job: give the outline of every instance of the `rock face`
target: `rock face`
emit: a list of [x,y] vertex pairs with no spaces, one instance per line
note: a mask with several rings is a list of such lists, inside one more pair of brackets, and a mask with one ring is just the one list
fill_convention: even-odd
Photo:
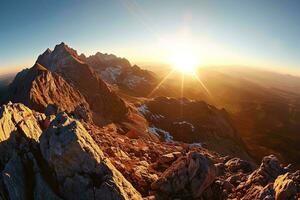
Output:
[[102,79],[111,84],[115,84],[126,91],[135,96],[143,96],[148,95],[158,81],[156,76],[153,72],[146,70],[142,69],[136,65],[132,66],[128,60],[124,58],[120,58],[112,54],[103,54],[98,52],[94,55],[90,56],[86,58],[83,54],[80,58],[90,65],[101,77]]
[[33,140],[35,141],[39,141],[39,138],[42,132],[38,122],[44,118],[45,116],[42,114],[36,113],[31,110],[27,107],[22,104],[16,104],[8,103],[7,105],[3,105],[0,110],[0,142],[2,142],[8,140],[12,135],[13,134],[21,134],[28,138]]
[[47,129],[43,132],[39,125],[45,120],[45,115],[33,111],[21,104],[10,104],[1,107],[0,124],[0,164],[1,168],[0,187],[0,199],[62,199],[103,199],[141,199],[140,195],[132,186],[102,153],[98,146],[79,122],[74,119],[69,118],[65,113],[58,114]]
[[[39,164],[42,165],[43,161],[40,156],[38,149],[39,138],[42,132],[42,131],[38,123],[46,117],[43,114],[35,113],[28,108],[21,104],[14,104],[10,103],[1,107],[0,114],[0,159],[1,172],[0,185],[0,198],[5,199],[61,199],[53,192],[53,188],[47,184],[42,174],[46,172]],[[37,159],[40,161],[38,165]]]
[[297,193],[299,193],[300,175],[300,171],[298,171],[294,173],[287,173],[283,175],[278,176],[274,183],[275,197],[275,198],[279,200],[290,199],[296,198]]
[[224,109],[219,109],[202,101],[195,101],[184,98],[179,99],[164,97],[159,97],[146,101],[139,109],[140,113],[149,121],[151,126],[155,129],[159,129],[170,134],[173,140],[191,143],[205,143],[209,149],[224,153],[226,155],[232,155],[248,159],[250,158],[244,149],[243,143],[234,127],[228,114]]
[[158,196],[163,199],[167,197],[170,198],[200,198],[203,192],[214,180],[217,174],[216,169],[211,160],[203,155],[196,152],[189,152],[186,156],[182,157],[175,162],[165,171],[157,181],[152,184],[152,188],[156,191]]
[[299,175],[299,171],[292,173],[287,172],[282,166],[279,161],[275,156],[271,155],[263,158],[262,162],[259,168],[254,171],[248,176],[246,178],[245,182],[242,182],[236,189],[239,198],[247,200],[250,199],[274,199],[278,200],[289,199],[295,199],[299,198],[300,190],[299,179],[300,181]]
[[[17,102],[22,103],[34,110],[44,113],[49,106],[55,106],[59,108],[59,110],[68,112],[69,113],[73,113],[80,118],[82,118],[86,121],[91,122],[92,118],[88,103],[86,102],[84,97],[75,89],[71,86],[61,77],[59,75],[48,70],[38,63],[36,63],[32,68],[24,70],[17,74],[13,82],[10,84],[7,96],[6,97],[7,101]],[[80,109],[85,111],[85,113],[80,113],[79,111]]]
[[250,175],[247,181],[243,187],[248,187],[252,185],[257,185],[257,184],[265,186],[266,185],[271,182],[275,182],[274,181],[277,177],[285,172],[279,161],[275,156],[271,155],[270,156],[264,157],[261,164],[259,168],[252,173]]
[[42,154],[55,173],[60,186],[61,195],[66,199],[141,199],[140,195],[132,186],[110,162],[103,154],[102,152],[82,125],[77,121],[70,118],[65,114],[58,114],[46,131],[41,137],[41,150]]
[[243,160],[239,158],[233,158],[229,160],[225,163],[225,167],[231,172],[236,172],[241,171],[245,173],[250,172],[252,171],[253,167],[250,162]]
[[54,50],[52,51],[48,49],[41,55],[38,57],[37,62],[39,63],[49,70],[57,73],[62,76],[65,80],[82,94],[85,98],[94,114],[94,121],[101,123],[105,123],[111,121],[118,121],[124,118],[128,111],[124,101],[117,96],[114,92],[110,90],[106,84],[102,81],[100,77],[89,65],[82,61],[75,50],[69,47],[63,43],[55,46]]

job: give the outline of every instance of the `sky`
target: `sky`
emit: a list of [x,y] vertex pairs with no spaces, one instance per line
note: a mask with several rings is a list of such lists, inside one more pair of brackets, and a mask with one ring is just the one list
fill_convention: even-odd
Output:
[[93,0],[28,0],[24,1],[18,0],[0,0],[0,71],[21,67],[29,67],[33,65],[38,56],[48,48],[53,49],[55,45],[63,41],[80,53],[90,55],[99,51],[103,53],[112,53],[118,56],[127,58],[133,63],[148,65],[161,63],[168,64],[169,58],[182,52],[187,51],[196,55],[199,64],[207,66],[232,65],[267,67],[271,69],[277,69],[286,70],[292,73],[300,71],[300,1],[294,0],[286,1],[276,0],[252,1],[240,0],[207,1],[155,0],[111,0],[107,1]]

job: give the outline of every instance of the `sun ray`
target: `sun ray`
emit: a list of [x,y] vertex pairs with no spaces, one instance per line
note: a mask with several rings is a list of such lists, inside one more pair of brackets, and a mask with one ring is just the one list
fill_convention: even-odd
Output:
[[182,77],[181,75],[181,98],[182,98],[184,94],[183,95],[184,91],[184,82],[185,74],[183,73],[181,73]]
[[[183,73],[181,73],[181,101],[184,95],[184,84],[185,74]],[[183,116],[183,106],[184,105],[180,104],[180,115]]]
[[149,94],[147,97],[151,97],[154,93],[155,91],[156,93],[156,89],[157,91],[160,87],[169,77],[175,70],[174,69],[170,70],[170,71],[157,85]]
[[194,78],[198,81],[207,94],[211,99],[212,100],[214,101],[214,99],[211,93],[207,87],[205,85],[198,75],[195,73],[193,73]]

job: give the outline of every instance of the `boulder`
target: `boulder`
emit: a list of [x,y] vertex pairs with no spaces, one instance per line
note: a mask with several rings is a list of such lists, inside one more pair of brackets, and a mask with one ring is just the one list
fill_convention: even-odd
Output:
[[286,173],[286,174],[278,176],[274,183],[274,188],[277,200],[294,199],[296,199],[297,189],[297,184],[292,178],[292,174],[290,173]]
[[158,196],[167,197],[198,198],[199,198],[204,190],[213,182],[216,176],[217,171],[212,161],[207,157],[197,152],[190,152],[185,156],[183,156],[176,161],[161,175],[157,181],[152,184],[152,189],[155,190]]
[[5,166],[4,170],[2,172],[3,181],[8,194],[7,195],[10,199],[23,200],[30,199],[41,200],[46,199],[57,200],[62,199],[56,195],[53,190],[45,180],[42,174],[42,171],[38,164],[34,155],[30,152],[19,152],[21,153],[14,152],[12,157]]
[[40,127],[39,122],[41,120],[46,117],[42,114],[36,113],[31,110],[27,107],[22,104],[18,103],[16,104],[8,103],[7,105],[3,105],[0,109],[0,142],[4,141],[9,139],[13,133],[18,133],[26,137],[35,141],[38,141],[42,131]]
[[269,156],[264,157],[260,166],[260,167],[253,172],[248,176],[246,181],[241,183],[237,188],[237,190],[240,194],[240,197],[244,197],[241,199],[274,199],[275,197],[275,191],[273,187],[273,184],[277,177],[285,173],[284,169],[281,165],[278,159],[273,155],[269,155]]
[[25,200],[28,195],[28,193],[26,185],[26,174],[21,158],[16,154],[13,155],[13,156],[6,165],[2,173],[4,183],[8,192],[10,198],[12,199],[21,200]]
[[285,172],[278,159],[273,155],[269,155],[269,156],[264,157],[260,166],[260,167],[250,174],[247,181],[246,180],[245,186],[248,187],[254,184],[264,186],[271,182],[274,182],[277,177]]
[[255,186],[250,188],[247,192],[241,199],[242,200],[253,200],[251,199],[260,200],[274,200],[275,197],[274,196],[273,184],[271,183],[269,183],[269,184],[264,187],[263,187],[259,185],[255,185]]
[[141,196],[133,187],[111,163],[109,159],[105,157],[103,153],[82,125],[81,123],[69,117],[64,113],[59,113],[51,123],[47,130],[41,135],[40,142],[40,146],[42,154],[51,169],[55,172],[56,178],[59,184],[59,190],[64,199],[141,199]]
[[243,160],[239,158],[233,158],[229,160],[225,163],[225,165],[226,169],[231,172],[237,172],[239,171],[247,173],[248,172],[252,171],[252,165],[247,161]]
[[16,104],[8,103],[7,105],[3,105],[0,109],[0,165],[4,166],[12,157],[15,149],[26,149],[27,152],[30,146],[36,146],[38,149],[38,144],[39,138],[42,132],[39,122],[43,120],[45,117],[43,114],[37,113],[31,110],[27,107],[22,104]]

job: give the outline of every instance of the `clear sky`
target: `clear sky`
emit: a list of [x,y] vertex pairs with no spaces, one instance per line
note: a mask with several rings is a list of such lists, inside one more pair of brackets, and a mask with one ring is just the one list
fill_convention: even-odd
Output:
[[58,43],[63,41],[80,52],[89,55],[98,51],[102,52],[113,53],[119,56],[128,58],[132,63],[168,63],[168,58],[174,49],[184,46],[191,49],[199,58],[201,65],[244,65],[267,66],[273,68],[296,69],[300,68],[300,1],[264,0],[257,1],[253,0],[194,1],[140,0],[107,0],[103,1],[75,0],[0,0],[0,68],[9,68],[25,66],[32,66],[38,55],[48,47],[52,49]]

